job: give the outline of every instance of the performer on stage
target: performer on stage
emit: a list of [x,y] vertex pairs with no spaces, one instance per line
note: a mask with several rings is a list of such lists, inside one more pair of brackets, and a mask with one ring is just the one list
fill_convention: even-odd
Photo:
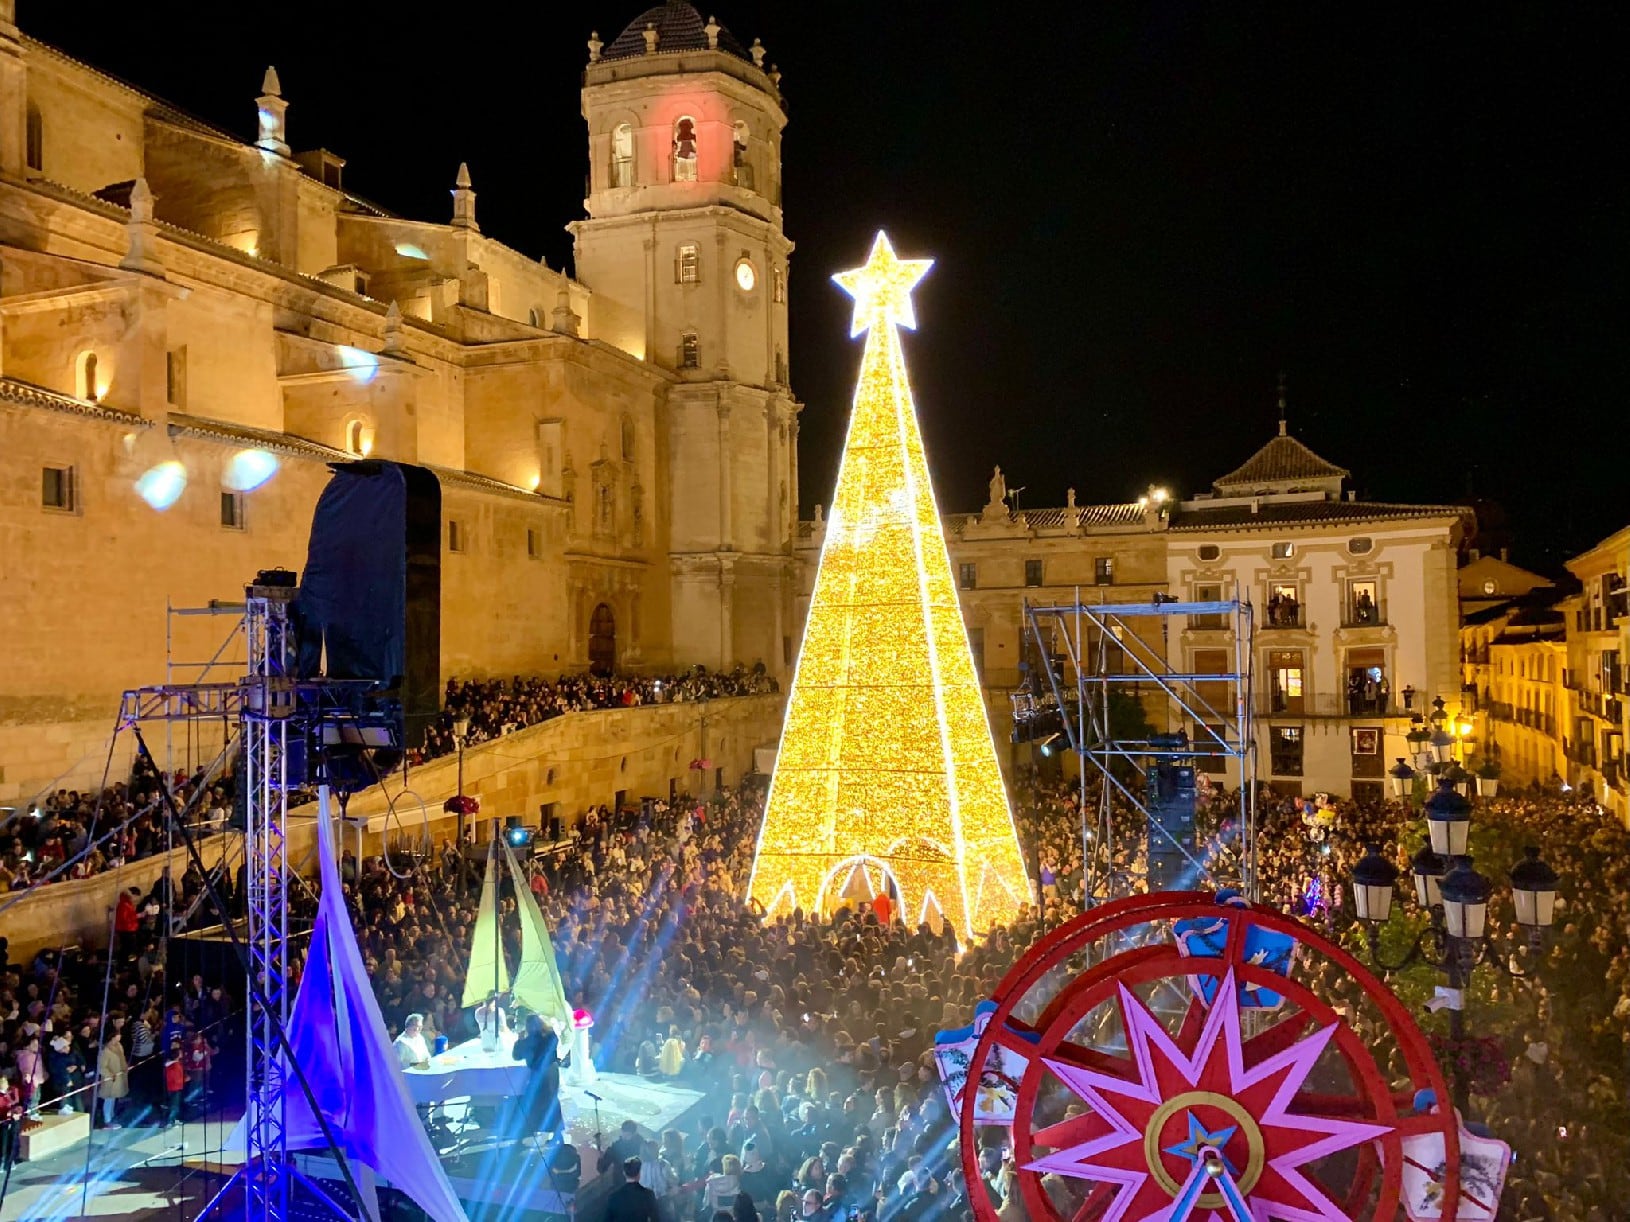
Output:
[[541,1130],[550,1132],[553,1140],[560,1140],[561,1120],[558,1101],[560,1082],[559,1048],[557,1035],[538,1014],[528,1015],[526,1034],[515,1041],[513,1052],[515,1060],[526,1062],[530,1071],[519,1114],[520,1136],[529,1136]]
[[405,1019],[403,1031],[393,1043],[400,1063],[403,1068],[423,1067],[429,1064],[430,1054],[428,1044],[423,1034],[423,1015],[414,1012]]
[[507,1030],[506,1015],[500,1003],[499,995],[494,994],[475,1008],[475,1020],[479,1032],[480,1046],[483,1052],[493,1052],[499,1048],[502,1034]]

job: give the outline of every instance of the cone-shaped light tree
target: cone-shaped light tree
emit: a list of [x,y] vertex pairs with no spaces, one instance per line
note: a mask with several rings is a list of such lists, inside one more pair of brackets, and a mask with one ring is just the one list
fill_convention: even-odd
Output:
[[892,889],[895,911],[911,925],[938,910],[963,942],[1014,916],[1030,891],[961,612],[897,330],[916,325],[910,294],[932,261],[898,259],[885,234],[878,233],[866,266],[834,277],[855,300],[852,334],[867,336],[849,427],[748,893],[771,913],[830,910],[843,900]]

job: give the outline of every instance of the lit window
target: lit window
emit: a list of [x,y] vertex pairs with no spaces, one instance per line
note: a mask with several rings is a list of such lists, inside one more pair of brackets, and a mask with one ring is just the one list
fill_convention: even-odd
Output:
[[223,528],[238,530],[245,530],[245,504],[243,494],[224,490],[221,494],[220,509],[220,523]]
[[1287,726],[1274,726],[1271,730],[1271,771],[1276,776],[1301,776],[1303,771],[1303,743],[1301,727]]
[[1303,651],[1297,650],[1270,651],[1269,664],[1271,684],[1272,711],[1278,713],[1288,712],[1299,713],[1303,711],[1304,689]]
[[964,562],[959,565],[959,584],[961,589],[970,590],[977,588],[977,564],[970,562]]
[[695,121],[691,116],[682,116],[674,123],[673,146],[673,182],[693,182],[697,180],[697,139]]
[[734,184],[749,191],[755,189],[753,168],[748,160],[749,134],[748,125],[743,121],[736,121],[733,129],[732,168]]
[[699,249],[695,243],[687,243],[679,246],[675,262],[675,282],[685,284],[694,284],[699,282]]
[[1112,558],[1106,557],[1100,557],[1094,560],[1095,584],[1104,585],[1112,584],[1114,580],[1114,563]]
[[1030,587],[1041,587],[1044,583],[1044,562],[1039,559],[1025,560],[1025,586]]
[[700,367],[699,352],[699,341],[697,335],[692,332],[686,332],[681,336],[680,357],[679,364],[680,368],[694,369]]
[[611,187],[616,188],[625,188],[634,185],[634,136],[631,124],[623,123],[615,128],[612,135],[611,172]]
[[1286,559],[1291,558],[1294,553],[1294,545],[1289,542],[1280,542],[1272,544],[1271,555],[1273,559]]
[[75,487],[75,471],[73,467],[57,467],[47,466],[42,469],[42,506],[48,509],[70,512],[76,510]]

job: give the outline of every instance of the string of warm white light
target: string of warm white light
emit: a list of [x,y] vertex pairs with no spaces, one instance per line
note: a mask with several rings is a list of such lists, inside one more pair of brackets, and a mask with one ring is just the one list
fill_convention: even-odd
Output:
[[893,877],[901,916],[912,924],[937,908],[963,940],[1014,917],[1029,888],[957,597],[897,330],[916,323],[909,292],[932,265],[930,260],[900,260],[881,232],[864,267],[834,277],[856,300],[851,334],[867,336],[849,428],[749,891],[770,912],[833,908],[851,879]]

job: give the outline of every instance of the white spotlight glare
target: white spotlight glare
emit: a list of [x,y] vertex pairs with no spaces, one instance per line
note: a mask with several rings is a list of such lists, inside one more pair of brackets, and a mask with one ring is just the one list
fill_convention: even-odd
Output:
[[234,492],[250,492],[266,483],[279,470],[279,462],[275,454],[268,450],[256,448],[238,450],[227,462],[222,478],[222,484],[228,490]]
[[139,496],[152,508],[159,511],[167,510],[180,498],[187,484],[187,474],[185,466],[179,460],[171,459],[159,463],[146,470],[135,482],[135,488]]

